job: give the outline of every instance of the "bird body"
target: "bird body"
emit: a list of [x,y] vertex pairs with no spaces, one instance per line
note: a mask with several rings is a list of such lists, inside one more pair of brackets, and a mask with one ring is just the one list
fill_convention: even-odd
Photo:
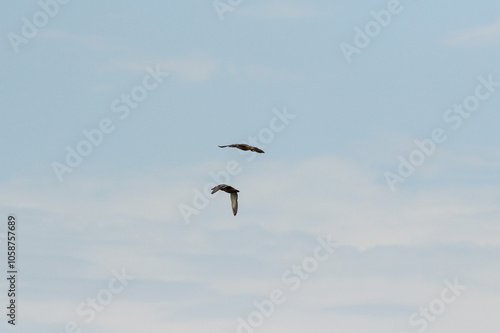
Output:
[[213,194],[220,190],[225,192],[230,193],[231,203],[233,214],[235,216],[236,216],[238,208],[238,196],[237,192],[239,192],[239,190],[225,184],[221,184],[216,186],[211,189],[212,190],[211,194]]
[[264,153],[264,151],[259,148],[251,146],[247,144],[233,144],[229,145],[225,145],[221,146],[219,145],[220,148],[231,147],[237,148],[244,151],[248,151],[248,150],[259,153]]

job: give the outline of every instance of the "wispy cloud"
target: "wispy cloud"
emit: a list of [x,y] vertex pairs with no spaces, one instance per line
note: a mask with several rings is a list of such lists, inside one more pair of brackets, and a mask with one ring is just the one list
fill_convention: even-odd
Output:
[[242,15],[273,19],[297,19],[315,17],[325,15],[325,12],[321,11],[318,7],[307,3],[292,3],[288,1],[278,1],[266,2],[258,5],[239,8],[238,13]]
[[226,71],[231,75],[238,77],[250,78],[258,80],[277,81],[295,81],[301,78],[299,75],[283,69],[270,67],[261,65],[236,65],[232,63],[226,65]]
[[[262,162],[246,173],[246,177],[233,179],[240,190],[240,212],[237,227],[258,226],[264,230],[281,233],[297,232],[319,236],[331,233],[341,243],[364,249],[379,245],[419,244],[423,241],[449,243],[465,241],[480,245],[500,245],[492,230],[496,230],[498,207],[495,203],[500,196],[500,191],[494,187],[480,184],[474,187],[434,188],[417,192],[404,191],[396,196],[389,192],[385,184],[378,181],[378,173],[355,163],[332,156],[309,158],[301,163],[288,163],[284,161]],[[184,171],[167,170],[146,176],[129,177],[126,186],[118,179],[70,177],[64,189],[48,186],[32,187],[27,180],[4,184],[5,191],[0,192],[1,206],[37,211],[43,216],[55,216],[70,230],[81,230],[96,224],[105,224],[115,227],[129,221],[146,220],[158,223],[185,226],[177,206],[189,196],[193,187],[192,180],[181,180],[186,178]],[[221,231],[235,228],[233,216],[220,218],[217,205],[212,205],[202,211],[193,224],[196,229],[201,222]],[[69,197],[63,193],[66,189],[75,195]],[[270,175],[268,170],[280,170]],[[475,228],[469,224],[473,219]]]
[[492,44],[496,44],[500,42],[500,17],[495,23],[489,24],[477,27],[465,29],[453,32],[446,38],[446,42],[453,45],[473,45]]
[[[377,177],[375,173],[354,163],[331,156],[324,156],[311,159],[292,166],[262,163],[261,173],[265,174],[264,170],[280,170],[280,175],[259,176],[244,183],[240,187],[246,187],[246,202],[259,207],[263,214],[256,219],[261,227],[284,231],[298,230],[311,234],[333,234],[341,244],[347,244],[363,249],[378,245],[418,244],[422,242],[435,242],[451,243],[459,241],[466,241],[481,245],[499,245],[487,230],[496,229],[495,216],[498,212],[493,199],[500,196],[499,190],[479,185],[473,188],[430,189],[424,192],[414,193],[410,191],[395,196],[377,182]],[[469,224],[472,220],[483,227],[471,228]],[[430,229],[435,231],[429,234]]]
[[[47,274],[47,284],[37,284],[37,291],[47,294],[45,302],[58,311],[45,316],[35,313],[40,302],[33,296],[26,300],[26,321],[61,326],[72,319],[84,328],[111,332],[137,332],[133,316],[123,315],[132,312],[147,319],[150,331],[171,331],[184,326],[183,332],[197,332],[197,324],[228,332],[234,331],[237,316],[248,316],[253,301],[268,298],[271,290],[281,288],[287,291],[287,303],[276,310],[272,321],[287,326],[288,320],[302,313],[300,323],[311,325],[336,318],[343,332],[359,332],[361,326],[391,324],[399,317],[405,319],[421,306],[427,306],[441,286],[442,279],[462,270],[475,279],[475,285],[485,285],[483,290],[476,288],[466,309],[449,311],[456,318],[482,304],[492,304],[498,292],[492,287],[499,270],[492,264],[498,256],[497,230],[498,210],[494,205],[499,191],[485,193],[493,198],[490,209],[494,209],[491,215],[483,215],[486,210],[481,204],[485,194],[481,189],[424,190],[417,195],[400,191],[396,197],[375,181],[377,173],[367,168],[331,155],[306,159],[299,163],[283,161],[262,162],[247,171],[245,179],[235,178],[241,191],[241,210],[236,219],[232,216],[223,217],[218,205],[212,205],[200,213],[198,221],[186,226],[175,207],[192,188],[189,176],[206,167],[198,165],[191,170],[165,170],[126,177],[80,177],[76,174],[65,183],[65,192],[48,183],[39,184],[29,179],[6,183],[0,191],[0,206],[12,207],[25,221],[24,243],[44,242],[44,258],[57,259],[63,250],[66,257]],[[322,263],[313,277],[303,281],[304,287],[292,293],[282,279],[282,273],[312,254],[311,240],[317,235],[338,235],[341,246],[329,260]],[[88,325],[73,312],[78,305],[107,286],[110,270],[121,266],[138,278]],[[78,277],[86,290],[79,293],[54,294],[51,290],[66,280],[72,287]],[[36,254],[29,254],[25,259],[27,267],[32,267]],[[494,322],[493,315],[483,317],[487,323]],[[349,312],[356,316],[357,323],[351,323]],[[298,332],[304,329],[290,327],[290,332]],[[275,329],[271,320],[266,329]],[[210,310],[211,318],[203,317]],[[58,309],[71,309],[60,313]]]
[[38,38],[55,41],[59,41],[65,43],[70,42],[74,42],[80,47],[94,51],[108,51],[113,48],[107,39],[101,36],[88,34],[78,34],[58,29],[47,28],[40,31]]
[[182,57],[158,58],[152,59],[130,60],[119,60],[107,66],[106,69],[111,70],[123,70],[135,72],[143,72],[147,65],[161,66],[159,67],[163,70],[172,73],[173,76],[187,82],[198,82],[206,80],[214,74],[217,68],[217,62],[204,55],[196,54],[193,54]]

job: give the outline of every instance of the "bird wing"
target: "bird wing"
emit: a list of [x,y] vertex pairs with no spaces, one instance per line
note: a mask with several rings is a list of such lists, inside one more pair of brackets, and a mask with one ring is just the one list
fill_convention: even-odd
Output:
[[259,153],[264,153],[264,151],[259,148],[255,147],[245,144],[232,144],[228,145],[220,145],[217,147],[223,148],[227,147],[231,147],[240,149],[244,151],[248,151],[248,150]]
[[231,204],[233,212],[233,215],[236,216],[238,209],[238,203],[237,198],[238,200],[238,196],[237,192],[233,192],[230,194],[231,200]]
[[251,147],[251,150],[258,153],[264,153],[264,151],[259,148],[255,147]]
[[230,147],[235,148],[241,149],[243,150],[247,150],[251,148],[252,147],[244,144],[230,144],[228,145],[219,145],[220,148]]
[[212,188],[211,190],[211,194],[213,194],[218,191],[227,186],[228,185],[223,184],[219,184],[221,185],[218,185]]

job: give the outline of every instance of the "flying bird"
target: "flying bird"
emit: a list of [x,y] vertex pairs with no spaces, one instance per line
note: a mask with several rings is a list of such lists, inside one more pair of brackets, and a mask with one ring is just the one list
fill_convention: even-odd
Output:
[[238,208],[238,200],[237,202],[238,197],[237,192],[239,192],[240,191],[230,186],[224,184],[220,184],[212,188],[212,190],[211,194],[213,194],[218,191],[221,190],[230,193],[231,203],[233,214],[235,216],[236,216]]
[[256,147],[251,146],[246,144],[233,144],[229,145],[219,146],[220,148],[231,147],[237,148],[242,150],[244,151],[248,151],[248,150],[259,153],[264,153],[264,151]]

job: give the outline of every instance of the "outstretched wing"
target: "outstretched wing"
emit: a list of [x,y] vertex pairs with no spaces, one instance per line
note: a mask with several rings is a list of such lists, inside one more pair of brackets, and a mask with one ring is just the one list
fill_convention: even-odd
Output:
[[228,145],[219,145],[220,148],[230,147],[235,148],[244,149],[244,146],[248,146],[244,144],[230,144]]
[[259,153],[264,153],[264,151],[259,148],[251,146],[247,144],[232,144],[228,145],[222,145],[224,146],[219,145],[220,148],[230,147],[237,148],[244,151],[248,151],[248,150]]
[[218,191],[222,189],[228,185],[223,184],[219,184],[221,185],[218,185],[212,188],[211,190],[211,194],[213,194]]
[[238,209],[238,203],[237,198],[238,200],[238,196],[237,192],[233,192],[230,194],[231,200],[231,204],[233,212],[233,215],[236,216]]
[[255,147],[251,147],[251,150],[258,153],[264,153],[264,151],[259,148]]

